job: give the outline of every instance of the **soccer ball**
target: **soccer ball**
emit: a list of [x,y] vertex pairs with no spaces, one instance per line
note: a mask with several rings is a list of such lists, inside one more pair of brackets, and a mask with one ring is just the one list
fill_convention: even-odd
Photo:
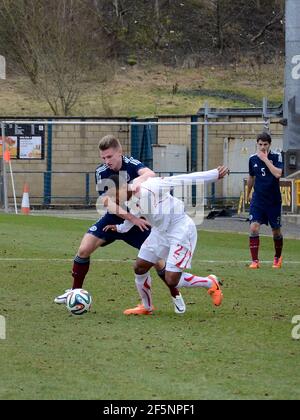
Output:
[[91,305],[92,301],[91,295],[86,290],[82,289],[73,289],[68,295],[67,297],[66,306],[69,311],[74,315],[81,315],[85,313],[90,310]]

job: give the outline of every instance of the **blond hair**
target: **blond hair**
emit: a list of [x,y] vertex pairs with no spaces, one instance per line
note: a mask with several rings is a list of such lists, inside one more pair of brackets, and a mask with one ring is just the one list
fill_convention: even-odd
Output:
[[111,135],[106,135],[99,141],[99,145],[98,146],[100,150],[100,151],[104,151],[110,148],[119,149],[121,149],[121,145],[119,141],[115,136]]

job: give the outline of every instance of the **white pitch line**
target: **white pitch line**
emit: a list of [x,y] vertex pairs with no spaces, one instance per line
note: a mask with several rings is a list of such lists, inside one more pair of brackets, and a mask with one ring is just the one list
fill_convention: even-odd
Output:
[[[73,262],[74,260],[75,259],[57,258],[10,258],[0,257],[0,261],[21,262],[27,262],[25,261],[32,262]],[[118,263],[123,262],[131,262],[135,261],[135,259],[129,260],[131,259],[123,259],[125,260],[119,259],[92,259],[93,262],[114,262]]]
[[[4,257],[0,257],[0,262],[58,262],[73,262],[75,259],[57,258],[18,258]],[[238,260],[234,261],[222,260],[197,260],[201,263],[224,264],[230,265],[235,264],[246,264],[250,262],[250,260]],[[109,262],[122,263],[131,263],[136,260],[134,259],[91,259],[91,262],[104,262],[111,263]],[[284,265],[293,264],[300,264],[300,261],[286,261],[286,259],[283,263]],[[273,259],[272,261],[259,261],[263,264],[268,264],[273,263]]]

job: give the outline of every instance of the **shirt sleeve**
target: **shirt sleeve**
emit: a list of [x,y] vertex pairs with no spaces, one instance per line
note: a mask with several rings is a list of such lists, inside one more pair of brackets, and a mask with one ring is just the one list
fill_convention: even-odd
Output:
[[187,174],[183,174],[172,176],[160,178],[150,178],[146,181],[151,185],[153,183],[157,187],[159,186],[164,187],[173,187],[184,184],[187,185],[191,185],[204,182],[212,182],[217,181],[219,177],[219,173],[217,169],[207,171],[199,172],[195,172]]
[[[101,174],[102,170],[101,173],[98,167],[95,172],[95,177],[96,191],[98,192],[99,196],[103,195],[106,192],[107,188],[106,186],[106,189],[104,183],[103,185],[103,180],[101,176]],[[101,170],[101,167],[100,168]]]
[[284,166],[281,152],[277,152],[279,153],[276,153],[277,159],[275,163],[274,161],[274,166],[278,168],[283,170]]
[[99,196],[102,196],[107,190],[113,186],[114,186],[114,182],[108,178],[106,174],[97,174],[97,171],[95,175],[96,187],[96,191],[98,192]]
[[132,169],[134,174],[135,172],[135,177],[138,177],[139,175],[138,173],[140,169],[146,168],[146,166],[141,162],[137,159],[135,159],[132,157],[128,157],[126,158],[130,160],[128,162],[130,166],[131,171]]
[[138,171],[141,169],[143,169],[147,167],[142,163],[140,161],[136,168],[136,171],[138,175]]
[[100,176],[97,177],[95,174],[96,186],[96,191],[97,191],[99,196],[101,196],[106,192],[107,188],[106,186],[106,190],[104,186],[102,186],[102,181]]
[[129,231],[134,225],[133,223],[128,220],[126,220],[121,224],[116,225],[117,231],[119,233],[125,233]]

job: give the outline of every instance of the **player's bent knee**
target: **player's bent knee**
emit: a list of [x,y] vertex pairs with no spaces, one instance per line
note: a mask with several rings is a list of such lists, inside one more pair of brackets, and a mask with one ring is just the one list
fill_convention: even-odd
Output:
[[135,261],[134,266],[134,270],[135,274],[140,275],[145,274],[147,271],[141,262],[137,261]]
[[98,248],[106,242],[102,239],[89,234],[86,234],[83,239],[79,247],[78,252],[78,256],[82,258],[86,258],[90,257],[93,252]]
[[143,275],[143,274],[147,273],[148,270],[145,267],[136,265],[135,264],[134,269],[135,274],[139,275]]
[[79,248],[77,255],[81,258],[86,258],[90,257],[91,253],[92,252],[88,252],[87,250]]
[[140,275],[142,275],[148,272],[153,265],[152,263],[145,261],[141,259],[137,259],[135,262],[134,266],[134,270],[135,274]]
[[254,224],[250,225],[250,236],[257,236],[259,233],[260,227],[261,226],[257,224]]
[[81,258],[86,258],[90,257],[90,256],[95,249],[95,247],[93,246],[81,245],[79,248],[78,252],[78,256]]
[[157,272],[161,272],[165,270],[166,264],[165,260],[161,259],[155,264],[154,263],[154,268],[155,268]]
[[273,237],[277,239],[278,238],[279,240],[282,236],[281,228],[272,228]]

